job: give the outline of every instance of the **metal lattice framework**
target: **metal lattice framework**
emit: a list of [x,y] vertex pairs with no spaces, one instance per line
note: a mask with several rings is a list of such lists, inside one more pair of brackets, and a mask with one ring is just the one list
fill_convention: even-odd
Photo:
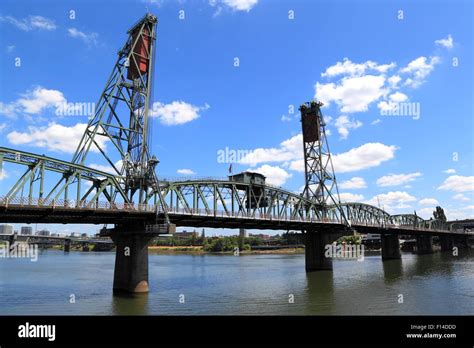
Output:
[[[303,192],[303,196],[317,204],[323,218],[327,213],[328,206],[339,207],[340,201],[339,194],[328,142],[326,136],[324,119],[320,108],[323,104],[321,102],[311,101],[300,106],[303,140],[303,144],[305,171],[305,184]],[[347,222],[342,209],[339,213],[346,223]]]
[[[148,202],[151,192],[155,192],[157,184],[155,170],[158,160],[149,154],[150,124],[148,116],[151,103],[151,98],[157,18],[149,13],[128,31],[129,37],[122,49],[118,53],[118,57],[111,74],[99,99],[94,116],[90,119],[71,162],[85,166],[87,156],[92,149],[99,151],[118,177],[121,188],[116,188],[109,194],[113,197],[125,193],[127,202],[137,201],[143,204]],[[105,151],[102,144],[105,139],[112,143],[114,151]]]
[[[391,215],[379,208],[363,203],[344,203],[337,205],[328,205],[323,217],[318,203],[301,195],[278,187],[224,180],[209,179],[178,181],[160,181],[157,191],[150,195],[148,203],[134,203],[127,200],[127,196],[120,186],[120,176],[52,158],[0,147],[0,164],[9,163],[26,168],[22,176],[6,194],[0,197],[0,206],[5,208],[4,214],[8,217],[8,211],[23,208],[45,208],[38,211],[39,219],[48,219],[48,215],[59,208],[63,209],[98,212],[105,211],[113,214],[125,211],[148,214],[147,220],[151,222],[158,216],[161,220],[167,217],[173,222],[186,217],[186,222],[191,224],[198,223],[204,226],[211,226],[214,219],[230,218],[237,222],[251,219],[265,228],[279,228],[281,222],[304,223],[307,228],[309,223],[345,226],[346,218],[353,227],[366,226],[381,228],[396,227],[410,229],[447,230],[448,226],[435,220],[424,220],[414,214],[400,215]],[[51,176],[70,178],[75,172],[83,179],[67,184],[67,180],[60,186],[48,187],[46,177]],[[78,223],[91,221],[83,219],[84,215],[78,215],[74,221]],[[88,189],[81,192],[81,183],[87,183]],[[120,192],[115,198],[110,192]],[[111,222],[105,219],[93,222]],[[206,222],[202,222],[204,216]]]
[[[120,201],[127,203],[131,203],[122,188],[121,183],[122,178],[111,174],[81,165],[60,160],[49,157],[6,148],[0,148],[0,168],[3,167],[3,162],[15,163],[27,167],[19,179],[4,196],[4,199],[11,201],[19,197],[24,197],[30,200],[37,198],[41,204],[47,205],[52,204],[60,199],[67,204],[71,200],[75,200],[77,207],[87,201],[91,204],[104,200],[109,202]],[[57,182],[51,188],[46,182]],[[53,179],[46,180],[47,175]],[[120,198],[115,193],[119,193]]]

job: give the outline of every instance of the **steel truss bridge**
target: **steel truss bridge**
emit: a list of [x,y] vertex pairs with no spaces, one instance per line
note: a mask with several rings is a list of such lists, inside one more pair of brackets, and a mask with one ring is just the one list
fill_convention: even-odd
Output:
[[[207,179],[177,180],[160,179],[156,171],[159,160],[150,152],[153,129],[149,115],[151,106],[156,35],[158,18],[149,12],[127,31],[128,37],[118,54],[117,59],[71,160],[67,161],[14,149],[0,147],[0,175],[4,175],[3,167],[8,167],[6,173],[20,177],[11,187],[0,187],[0,222],[21,223],[55,223],[114,224],[114,229],[102,229],[102,235],[111,237],[117,248],[113,289],[134,292],[148,292],[148,255],[146,246],[156,234],[173,232],[175,226],[288,230],[298,230],[305,233],[305,254],[306,270],[332,269],[332,263],[324,254],[324,247],[342,234],[371,232],[382,234],[382,259],[400,258],[398,234],[417,235],[418,251],[428,252],[432,250],[431,235],[439,235],[442,242],[442,250],[450,250],[455,239],[448,235],[472,235],[451,229],[449,223],[433,220],[425,221],[414,214],[391,215],[379,208],[361,203],[341,203],[321,109],[322,103],[313,100],[300,106],[303,141],[304,169],[304,188],[301,194],[265,184],[264,176],[257,173],[242,173],[230,176],[228,180]],[[94,169],[89,155],[92,151],[109,167],[107,171]],[[123,250],[131,251],[127,256]]]
[[[127,200],[127,196],[110,195],[109,192],[120,191],[124,178],[116,175],[84,166],[26,152],[2,147],[0,151],[0,162],[7,162],[23,167],[24,173],[7,194],[0,196],[0,222],[49,223],[111,224],[141,220],[151,228],[158,223],[164,223],[166,218],[178,226],[186,226],[224,228],[242,228],[284,230],[304,230],[325,228],[340,231],[348,226],[341,215],[342,211],[350,226],[362,232],[367,231],[379,232],[383,230],[403,234],[430,232],[434,234],[461,233],[450,230],[449,225],[435,220],[425,220],[413,214],[391,215],[379,208],[367,204],[355,202],[329,206],[324,215],[316,202],[296,193],[275,186],[252,184],[227,180],[210,179],[177,181],[160,181],[155,190],[149,189],[147,202],[136,204]],[[46,182],[57,182],[53,187],[47,187]]]

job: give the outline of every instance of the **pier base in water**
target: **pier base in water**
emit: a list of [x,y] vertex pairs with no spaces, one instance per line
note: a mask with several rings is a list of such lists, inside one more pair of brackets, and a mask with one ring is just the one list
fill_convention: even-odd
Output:
[[439,238],[441,249],[441,251],[453,251],[454,243],[453,237],[449,235],[443,235],[439,237]]
[[401,256],[399,240],[398,236],[394,234],[382,234],[381,237],[381,244],[382,260],[399,259],[401,258]]
[[146,233],[145,226],[129,225],[118,225],[110,235],[116,246],[116,253],[113,288],[114,292],[145,293],[149,291],[148,278],[148,244],[156,234]]
[[331,258],[325,256],[326,245],[331,244],[331,237],[329,233],[318,232],[311,232],[307,231],[305,235],[305,267],[306,271],[331,270],[333,269],[332,260]]
[[417,253],[420,254],[428,254],[433,253],[433,237],[428,235],[420,235],[416,237],[416,241]]
[[70,250],[71,240],[69,239],[65,239],[64,242],[64,252],[70,252]]

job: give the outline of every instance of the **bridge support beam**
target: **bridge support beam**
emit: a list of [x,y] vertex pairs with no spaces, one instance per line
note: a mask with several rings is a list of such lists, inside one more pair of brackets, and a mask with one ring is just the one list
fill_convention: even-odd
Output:
[[149,291],[148,278],[148,244],[155,235],[151,233],[146,233],[145,226],[129,225],[119,225],[112,230],[111,237],[116,246],[116,255],[114,275],[114,281],[113,288],[114,292],[145,293]]
[[428,254],[433,253],[433,239],[431,236],[425,235],[420,235],[416,237],[417,254]]
[[332,259],[328,257],[325,257],[325,246],[330,243],[331,245],[330,234],[321,232],[317,233],[315,232],[307,231],[305,234],[305,268],[307,272],[311,271],[326,270],[333,270]]
[[401,254],[400,250],[399,239],[397,235],[393,234],[382,234],[381,237],[381,242],[382,260],[399,259],[401,258]]

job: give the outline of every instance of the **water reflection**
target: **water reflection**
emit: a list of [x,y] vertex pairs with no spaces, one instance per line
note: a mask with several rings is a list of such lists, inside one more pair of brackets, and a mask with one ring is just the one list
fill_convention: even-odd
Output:
[[305,298],[305,302],[309,304],[305,309],[305,314],[317,313],[320,314],[327,314],[331,313],[334,306],[334,273],[331,271],[315,271],[306,273],[306,280],[307,286],[304,293]]
[[396,282],[403,277],[403,263],[402,259],[395,259],[391,260],[387,260],[383,261],[379,261],[382,262],[384,279],[386,284],[390,284]]
[[119,293],[115,293],[112,297],[112,314],[117,315],[142,315],[148,313],[148,301],[149,295],[146,293],[133,294]]
[[[368,256],[361,262],[352,260],[334,260],[334,271],[304,272],[304,255],[250,255],[240,257],[225,255],[150,255],[150,294],[112,296],[115,254],[111,253],[92,253],[72,252],[66,255],[61,251],[44,251],[36,263],[18,259],[0,259],[0,315],[59,314],[102,315],[106,314],[127,315],[261,315],[318,315],[407,314],[411,315],[474,314],[474,303],[472,293],[474,286],[473,251],[459,249],[459,256],[454,256],[449,252],[426,255],[402,253],[402,259],[382,262],[380,255]],[[78,300],[74,306],[64,305],[71,293],[75,293]],[[180,303],[177,299],[180,294],[186,294],[186,303]],[[398,294],[404,294],[404,304],[398,302]],[[294,294],[294,303],[289,303],[289,297]]]

